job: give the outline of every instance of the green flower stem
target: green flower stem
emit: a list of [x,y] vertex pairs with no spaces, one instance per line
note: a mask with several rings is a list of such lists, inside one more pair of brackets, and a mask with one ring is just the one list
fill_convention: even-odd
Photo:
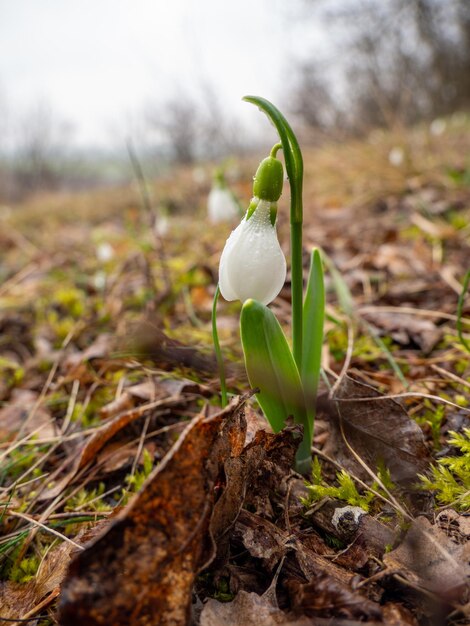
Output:
[[[293,355],[298,371],[302,373],[303,345],[303,274],[302,251],[302,234],[303,212],[302,196],[303,178],[303,157],[297,139],[290,125],[282,114],[274,105],[264,98],[255,96],[245,96],[243,100],[254,104],[267,115],[276,128],[281,140],[287,174],[290,184],[290,215],[291,237],[291,290],[292,312],[292,333]],[[299,472],[308,472],[311,464],[311,447],[312,443],[314,410],[309,409],[310,419],[307,415],[304,419],[304,437],[296,456],[296,467]],[[313,383],[316,388],[318,379],[317,371]],[[276,145],[270,155],[274,157],[277,150]]]
[[291,222],[291,289],[292,311],[292,328],[293,356],[300,372],[302,368],[303,324],[303,279],[302,256],[302,222]]
[[287,173],[290,182],[291,198],[290,214],[291,232],[291,274],[292,296],[292,320],[293,352],[295,361],[300,372],[302,364],[302,341],[303,325],[302,321],[303,291],[302,246],[302,232],[303,212],[302,197],[303,175],[303,159],[297,139],[290,125],[282,114],[274,105],[264,98],[256,96],[245,96],[242,100],[256,105],[266,114],[276,127],[282,144]]
[[279,142],[275,144],[271,150],[270,155],[272,158],[276,158],[277,157],[277,153],[282,147],[282,143]]
[[227,393],[225,372],[225,368],[221,350],[219,340],[217,328],[217,305],[220,292],[219,283],[217,286],[214,296],[212,310],[212,335],[214,347],[219,372],[222,406],[223,408],[227,406]]

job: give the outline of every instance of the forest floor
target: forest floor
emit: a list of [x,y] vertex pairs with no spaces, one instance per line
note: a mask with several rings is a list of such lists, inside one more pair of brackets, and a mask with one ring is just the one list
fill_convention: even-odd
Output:
[[[337,624],[470,624],[470,360],[470,299],[461,298],[462,317],[457,306],[470,265],[470,120],[460,115],[441,123],[398,132],[373,132],[367,140],[333,143],[304,151],[304,268],[307,273],[311,246],[318,246],[325,252],[328,301],[312,475],[302,478],[291,469],[300,432],[292,424],[279,434],[270,433],[247,382],[238,332],[239,303],[219,302],[219,331],[227,369],[231,404],[222,412],[211,335],[211,309],[221,251],[233,224],[208,225],[204,206],[212,179],[210,166],[173,171],[149,183],[153,212],[144,207],[138,185],[86,193],[41,195],[15,207],[0,206],[0,611],[0,622],[39,625],[149,624],[218,626]],[[257,159],[232,162],[227,170],[228,183],[247,207]],[[271,308],[289,333],[290,278]],[[288,257],[288,188],[279,204],[279,238]]]

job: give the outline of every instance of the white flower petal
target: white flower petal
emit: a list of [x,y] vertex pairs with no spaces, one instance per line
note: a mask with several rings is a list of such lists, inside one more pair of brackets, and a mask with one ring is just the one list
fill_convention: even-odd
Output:
[[236,243],[243,234],[245,221],[244,218],[237,228],[232,232],[227,240],[221,256],[219,267],[219,285],[222,296],[227,300],[230,301],[238,299],[238,296],[231,285],[230,276],[228,269],[231,264],[231,257],[232,251]]
[[259,205],[249,220],[244,219],[227,241],[221,259],[219,273],[219,282],[222,295],[229,300],[239,299],[243,302],[251,297],[264,304],[268,304],[277,296],[285,281],[286,273],[286,262],[278,241],[275,227],[270,223],[270,203],[266,201],[260,201]]

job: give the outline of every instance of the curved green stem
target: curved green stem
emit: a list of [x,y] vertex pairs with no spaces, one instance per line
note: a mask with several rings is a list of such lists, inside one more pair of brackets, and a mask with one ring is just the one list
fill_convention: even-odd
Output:
[[271,150],[270,155],[271,157],[275,158],[277,157],[277,153],[282,147],[282,143],[279,142],[275,144]]
[[214,347],[219,373],[221,393],[222,407],[227,406],[227,393],[225,372],[225,368],[221,350],[218,336],[217,325],[217,305],[220,292],[219,283],[217,286],[214,296],[212,310],[212,335]]
[[300,372],[302,363],[302,339],[303,325],[302,321],[303,289],[302,248],[302,232],[303,212],[302,197],[303,175],[303,159],[297,139],[291,127],[283,115],[274,105],[264,98],[256,96],[245,96],[243,100],[256,105],[268,116],[275,126],[281,140],[288,178],[290,182],[291,196],[290,216],[291,228],[291,274],[292,296],[292,320],[293,352],[295,361]]

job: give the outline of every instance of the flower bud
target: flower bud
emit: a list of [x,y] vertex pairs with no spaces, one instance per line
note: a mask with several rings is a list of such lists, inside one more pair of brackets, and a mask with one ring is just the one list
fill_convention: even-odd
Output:
[[280,197],[282,193],[283,183],[283,167],[281,162],[273,156],[269,156],[260,163],[254,178],[253,191],[253,195],[258,198],[272,202],[276,202]]

